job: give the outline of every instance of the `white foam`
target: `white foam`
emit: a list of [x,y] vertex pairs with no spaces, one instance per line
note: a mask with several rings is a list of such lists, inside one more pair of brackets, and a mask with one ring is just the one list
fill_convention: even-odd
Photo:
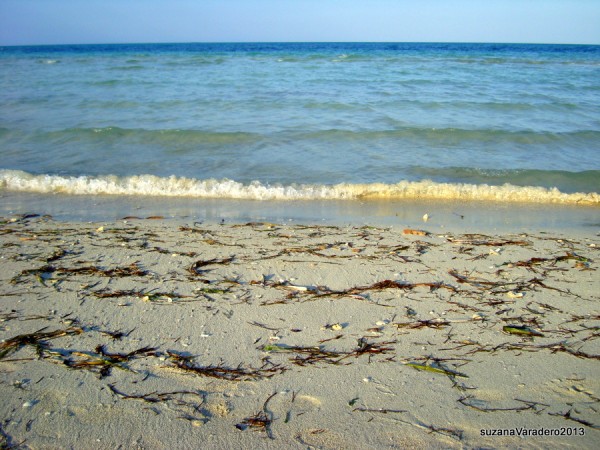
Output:
[[178,197],[245,199],[254,200],[316,200],[339,199],[448,199],[470,201],[520,202],[600,205],[600,193],[562,193],[557,188],[549,189],[541,187],[523,187],[507,184],[500,186],[448,183],[439,183],[426,180],[416,182],[404,181],[394,184],[374,183],[370,184],[302,185],[268,185],[256,181],[249,184],[245,184],[226,179],[220,180],[211,179],[201,180],[182,177],[159,177],[152,175],[144,175],[120,177],[112,175],[92,177],[85,176],[71,177],[52,175],[35,175],[15,170],[0,170],[0,188],[11,191],[46,193],[59,193],[75,195],[132,195]]

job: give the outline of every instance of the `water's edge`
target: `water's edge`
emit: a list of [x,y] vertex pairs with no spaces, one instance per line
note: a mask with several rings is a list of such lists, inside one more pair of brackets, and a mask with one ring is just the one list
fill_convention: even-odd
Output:
[[[390,227],[414,227],[423,228],[431,232],[531,232],[582,229],[600,230],[600,209],[596,206],[552,205],[534,205],[525,203],[469,202],[429,200],[373,200],[369,201],[347,200],[302,200],[298,201],[178,198],[142,196],[80,195],[58,195],[2,191],[0,195],[0,214],[4,217],[32,213],[51,216],[57,221],[87,221],[96,222],[122,220],[127,217],[137,217],[141,219],[157,216],[178,222],[241,223],[258,221],[282,224],[377,226]],[[422,219],[426,213],[429,220]]]

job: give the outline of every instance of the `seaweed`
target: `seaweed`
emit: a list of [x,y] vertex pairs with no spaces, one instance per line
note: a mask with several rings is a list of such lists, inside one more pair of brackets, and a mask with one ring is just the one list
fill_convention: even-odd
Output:
[[446,375],[452,378],[457,377],[467,378],[469,377],[465,374],[458,372],[445,368],[438,364],[436,366],[432,365],[429,365],[421,363],[416,363],[410,362],[404,364],[415,369],[419,371],[424,371]]
[[199,260],[195,262],[189,267],[188,272],[194,275],[202,275],[211,271],[213,269],[202,269],[205,267],[212,265],[227,265],[233,261],[235,257],[230,257],[228,258],[215,258],[208,260]]
[[24,346],[33,346],[36,350],[39,356],[43,356],[43,351],[49,347],[46,341],[65,336],[68,336],[80,334],[84,332],[83,328],[75,327],[71,327],[66,329],[49,332],[42,332],[47,328],[45,327],[35,332],[28,334],[22,334],[6,340],[0,344],[0,360],[17,351]]
[[270,439],[275,439],[271,427],[273,420],[273,414],[268,409],[268,403],[277,393],[277,391],[268,397],[264,403],[261,411],[252,416],[246,418],[234,426],[239,430],[243,431],[247,429],[252,429],[256,431],[264,431]]
[[[474,397],[472,396],[464,396],[456,400],[461,404],[481,412],[515,411],[518,412],[528,410],[537,410],[535,405],[544,405],[536,402],[531,402],[520,400],[516,400],[526,404],[525,405],[509,407],[493,407],[481,406],[477,405],[478,400],[473,401]],[[549,406],[548,404],[543,406]]]
[[261,323],[254,321],[248,321],[249,324],[272,331],[280,331],[280,328],[273,328]]
[[241,364],[236,367],[227,367],[222,363],[215,365],[208,365],[206,366],[196,365],[191,361],[192,357],[183,355],[172,351],[167,351],[167,354],[173,366],[186,372],[198,375],[230,381],[258,380],[272,377],[277,374],[281,374],[288,369],[280,365],[274,365],[268,368],[264,366],[260,368],[245,367]]
[[479,246],[488,246],[499,247],[508,245],[525,246],[530,246],[531,242],[523,240],[498,240],[494,238],[488,236],[477,234],[465,234],[463,238],[456,238],[450,237],[446,239],[450,242],[457,244]]
[[505,265],[511,264],[517,267],[526,267],[532,269],[533,266],[540,265],[543,263],[547,263],[554,266],[557,262],[573,260],[586,263],[593,262],[591,259],[584,257],[578,255],[574,253],[566,252],[566,254],[564,255],[551,258],[546,258],[534,257],[524,261],[520,261],[509,263],[505,263]]
[[118,332],[106,331],[100,331],[100,333],[110,336],[113,340],[120,340],[124,338],[124,337],[128,337],[135,329],[135,328],[127,332],[117,331]]
[[356,411],[362,412],[377,413],[385,414],[392,413],[405,413],[408,411],[406,410],[389,409],[381,408],[375,408],[357,407],[352,410],[353,412]]
[[443,319],[440,318],[436,319],[418,320],[414,322],[402,323],[393,323],[398,328],[408,328],[415,329],[426,328],[430,328],[439,329],[450,325],[450,321]]
[[441,289],[449,290],[452,292],[457,292],[457,289],[453,286],[440,282],[431,283],[427,282],[417,283],[400,282],[387,279],[365,286],[358,286],[343,290],[326,290],[326,288],[320,287],[314,297],[340,296],[353,295],[357,295],[367,291],[376,290],[398,289],[405,290],[412,290],[418,287],[428,287],[431,292]]
[[89,266],[74,268],[57,267],[50,265],[46,265],[36,269],[30,269],[24,270],[18,275],[14,277],[10,282],[14,284],[21,281],[21,277],[28,275],[34,275],[41,283],[45,285],[45,277],[52,273],[63,274],[86,275],[95,275],[114,278],[112,277],[146,276],[149,272],[140,268],[137,263],[134,262],[128,266],[113,268],[115,269],[102,269],[95,266]]
[[104,289],[92,292],[93,295],[98,298],[108,298],[131,297],[136,297],[148,302],[163,303],[172,303],[174,299],[185,301],[191,301],[189,300],[182,300],[191,298],[191,296],[179,294],[174,292],[154,292],[154,290],[145,291],[132,289],[130,290],[125,290],[109,291]]
[[160,393],[156,392],[152,392],[148,394],[126,394],[116,388],[114,384],[108,384],[108,386],[111,391],[114,394],[123,399],[130,399],[141,400],[148,403],[156,403],[173,400],[175,396],[188,395],[201,396],[204,402],[204,394],[199,392],[193,391],[176,391]]
[[523,336],[542,337],[545,335],[526,326],[512,325],[507,325],[503,327],[503,332],[510,334],[514,334]]
[[[67,367],[75,369],[84,369],[98,372],[101,378],[108,377],[111,373],[112,368],[118,368],[124,370],[130,370],[123,364],[129,361],[140,355],[145,356],[155,356],[157,348],[143,347],[128,353],[111,353],[107,351],[103,345],[98,345],[95,350],[95,353],[87,353],[76,351],[69,352],[69,357],[64,359],[63,362]],[[76,360],[70,358],[73,356],[81,358]]]
[[572,415],[572,409],[569,409],[567,412],[563,413],[549,413],[549,415],[555,416],[559,416],[564,418],[567,420],[574,421],[581,424],[589,427],[595,429],[600,429],[600,426],[593,423],[584,419],[579,418]]
[[[369,343],[366,337],[361,337],[358,341],[358,347],[351,351],[333,351],[324,349],[323,346],[314,346],[310,347],[302,346],[288,346],[277,344],[271,344],[263,345],[260,349],[265,352],[286,353],[291,353],[296,355],[289,359],[294,364],[300,366],[312,365],[322,363],[336,365],[342,364],[345,359],[352,357],[356,358],[365,355],[387,354],[396,350],[388,345],[397,343],[394,341],[390,341],[375,343]],[[339,339],[337,337],[328,340]]]

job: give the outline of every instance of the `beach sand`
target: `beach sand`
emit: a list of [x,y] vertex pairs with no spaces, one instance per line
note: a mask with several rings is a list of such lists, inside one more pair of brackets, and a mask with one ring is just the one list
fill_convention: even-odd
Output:
[[[600,441],[600,281],[597,270],[600,240],[595,228],[516,234],[470,234],[397,228],[247,224],[205,224],[132,218],[102,223],[57,222],[48,217],[6,217],[0,226],[0,448],[242,448],[355,449],[378,448],[598,448]],[[495,431],[514,435],[487,435]]]

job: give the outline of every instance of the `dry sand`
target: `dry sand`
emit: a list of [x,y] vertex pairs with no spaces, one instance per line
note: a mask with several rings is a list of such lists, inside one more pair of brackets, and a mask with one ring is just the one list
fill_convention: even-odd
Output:
[[[369,448],[598,448],[600,444],[600,280],[597,270],[600,240],[594,229],[519,235],[410,234],[401,229],[254,224],[241,225],[199,224],[133,219],[110,223],[57,222],[45,217],[22,217],[2,220],[0,279],[0,448],[254,448],[364,449]],[[504,430],[529,436],[482,436],[487,430]],[[539,432],[563,434],[533,436]]]

